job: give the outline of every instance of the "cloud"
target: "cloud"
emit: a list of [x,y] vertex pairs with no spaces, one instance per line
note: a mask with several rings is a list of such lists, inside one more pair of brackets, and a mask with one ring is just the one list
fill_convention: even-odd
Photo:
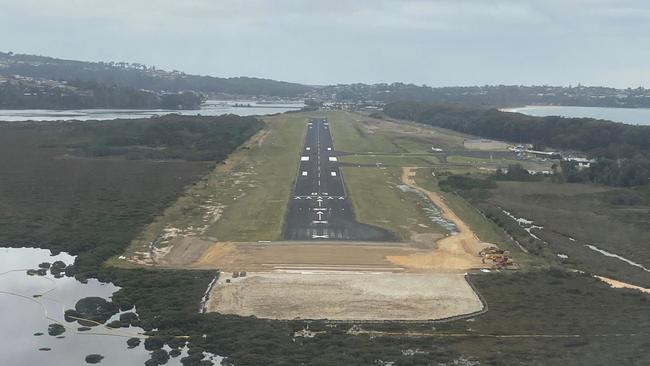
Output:
[[121,60],[134,61],[196,73],[226,76],[248,75],[311,83],[406,81],[434,85],[459,85],[509,83],[536,84],[599,84],[623,86],[650,85],[645,63],[650,53],[650,4],[641,0],[616,1],[612,0],[357,0],[321,1],[299,0],[160,0],[156,1],[106,0],[4,0],[0,20],[0,43],[9,50],[91,60]]

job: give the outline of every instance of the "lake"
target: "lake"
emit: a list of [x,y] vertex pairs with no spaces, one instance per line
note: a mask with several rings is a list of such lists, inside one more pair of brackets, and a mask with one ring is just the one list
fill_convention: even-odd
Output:
[[650,125],[650,108],[617,108],[595,107],[563,106],[528,106],[524,107],[502,109],[502,111],[511,112],[516,112],[528,115],[541,117],[546,116],[556,116],[580,118],[585,117],[590,118],[603,119],[633,125]]
[[[55,278],[51,273],[43,276],[26,274],[26,270],[37,268],[40,263],[59,261],[69,264],[74,263],[74,257],[64,253],[52,256],[49,250],[26,248],[0,248],[0,324],[2,328],[0,332],[0,365],[24,366],[43,365],[84,365],[86,356],[90,354],[99,354],[105,357],[99,364],[106,366],[141,365],[148,359],[150,352],[144,349],[144,342],[129,350],[125,341],[131,337],[141,337],[143,332],[141,328],[135,327],[112,329],[102,326],[94,326],[90,331],[78,331],[79,324],[65,321],[63,312],[67,309],[73,309],[77,301],[85,297],[95,296],[109,299],[119,288],[109,283],[103,283],[91,278],[85,284],[72,277]],[[66,329],[60,337],[48,335],[48,324],[57,323],[64,325]],[[181,366],[180,358],[187,356],[187,349],[183,349],[181,355],[170,359],[167,365]],[[205,359],[211,359],[215,365],[221,364],[222,357],[204,353]],[[107,323],[120,317],[118,312]],[[39,349],[49,348],[49,351]]]
[[[0,121],[30,121],[79,120],[83,121],[92,120],[107,120],[121,118],[125,119],[146,118],[158,115],[173,113],[185,115],[195,115],[212,116],[226,114],[233,114],[242,116],[261,115],[266,115],[301,109],[305,105],[301,103],[269,103],[250,101],[223,101],[209,100],[204,103],[199,110],[170,110],[156,109],[152,110],[112,109],[55,110],[24,109],[18,110],[0,110]],[[246,106],[241,107],[235,106],[237,104]]]

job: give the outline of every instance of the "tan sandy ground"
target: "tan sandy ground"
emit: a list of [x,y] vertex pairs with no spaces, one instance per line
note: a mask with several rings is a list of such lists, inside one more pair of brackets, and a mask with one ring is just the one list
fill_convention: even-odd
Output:
[[413,178],[415,172],[413,168],[409,167],[404,167],[402,177],[403,183],[426,194],[429,199],[436,205],[441,212],[443,218],[452,222],[456,225],[458,232],[437,241],[437,248],[426,253],[419,253],[406,256],[388,256],[387,259],[394,263],[408,268],[431,269],[452,269],[465,270],[471,268],[476,268],[487,267],[482,263],[478,253],[481,249],[492,245],[480,241],[465,222],[464,222],[449,208],[442,198],[437,193],[426,190],[418,186]]
[[646,288],[634,285],[616,280],[610,278],[599,276],[595,276],[595,277],[608,284],[612,287],[615,288],[624,288],[637,290],[646,293],[650,294],[650,288]]
[[422,250],[400,246],[398,242],[393,245],[383,245],[375,243],[341,243],[329,242],[317,243],[285,242],[275,242],[267,244],[253,243],[219,243],[211,245],[196,262],[192,263],[193,268],[217,268],[225,272],[240,271],[270,271],[278,269],[329,268],[337,268],[351,270],[390,271],[402,271],[402,267],[388,261],[386,257],[392,255],[400,255],[404,256],[417,253],[425,253]]
[[[254,315],[260,318],[279,319],[382,320],[423,320],[436,319],[475,312],[481,310],[483,306],[480,300],[465,280],[462,274],[440,273],[377,274],[361,273],[265,273],[249,273],[243,278],[233,278],[223,275],[216,284],[207,303],[207,311],[246,316]],[[228,278],[232,283],[225,283]]]

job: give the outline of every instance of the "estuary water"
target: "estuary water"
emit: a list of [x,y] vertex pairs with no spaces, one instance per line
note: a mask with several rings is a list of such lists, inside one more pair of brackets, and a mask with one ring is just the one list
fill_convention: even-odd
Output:
[[528,106],[524,107],[502,109],[501,111],[522,113],[523,114],[542,117],[547,116],[557,116],[579,118],[590,118],[601,119],[633,125],[645,125],[650,126],[650,108],[617,108],[595,107],[563,106]]
[[[79,331],[80,324],[65,321],[63,312],[67,309],[74,309],[76,302],[82,298],[94,296],[109,299],[119,288],[109,283],[103,283],[91,278],[85,284],[72,277],[55,278],[50,272],[43,276],[26,274],[27,269],[36,269],[40,263],[59,261],[69,264],[74,263],[74,257],[64,253],[52,256],[49,250],[26,248],[0,248],[0,365],[23,366],[46,365],[84,365],[86,356],[90,354],[100,354],[105,358],[98,364],[108,366],[143,365],[150,357],[150,352],[144,349],[144,342],[129,350],[126,341],[131,337],[141,337],[143,329],[135,327],[112,329],[102,326],[94,326],[90,330]],[[60,336],[48,335],[48,326],[54,323],[62,324],[66,329]],[[184,348],[181,355],[170,359],[167,365],[181,365],[180,359],[188,354]],[[221,357],[205,354],[206,358],[219,365]],[[106,323],[119,318],[118,313]]]
[[209,100],[204,103],[199,110],[173,110],[155,109],[151,110],[115,109],[98,109],[64,110],[25,109],[13,110],[0,110],[0,121],[44,121],[67,120],[107,120],[121,118],[126,119],[145,118],[172,113],[184,115],[195,115],[212,116],[226,114],[233,114],[243,116],[276,114],[301,109],[305,104],[292,102],[284,103],[268,103],[252,101],[225,101]]

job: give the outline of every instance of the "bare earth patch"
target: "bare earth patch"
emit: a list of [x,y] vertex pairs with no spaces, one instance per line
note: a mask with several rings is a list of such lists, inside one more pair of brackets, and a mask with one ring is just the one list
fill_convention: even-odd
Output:
[[451,210],[440,196],[434,192],[426,190],[418,186],[413,178],[415,174],[413,168],[403,167],[402,182],[410,187],[418,190],[426,194],[429,199],[436,205],[441,212],[441,216],[445,219],[455,224],[458,232],[437,241],[435,249],[424,254],[420,253],[407,256],[389,256],[387,259],[394,263],[408,268],[431,269],[450,269],[465,270],[471,268],[476,268],[487,267],[482,262],[478,254],[481,249],[494,245],[487,243],[482,243],[465,222],[464,222]]
[[380,320],[423,320],[436,319],[475,312],[481,310],[483,306],[480,300],[461,274],[447,273],[426,273],[382,274],[343,272],[315,273],[306,271],[302,273],[249,273],[244,277],[232,278],[223,274],[213,289],[207,304],[208,311],[245,316],[253,315],[260,318],[281,319]]
[[194,236],[181,236],[173,238],[170,243],[171,249],[162,259],[158,264],[174,266],[183,265],[197,261],[207,249],[214,244],[214,241],[202,239],[202,238]]
[[470,139],[463,141],[463,145],[466,149],[473,150],[506,150],[509,145],[505,142],[483,139],[477,139],[469,140]]
[[359,271],[363,270],[374,271],[401,271],[405,269],[388,261],[386,257],[392,255],[400,255],[404,256],[419,253],[425,253],[425,251],[406,247],[399,244],[356,243],[352,242],[339,243],[331,242],[316,243],[288,242],[275,242],[267,244],[251,243],[219,243],[211,245],[196,262],[192,263],[193,268],[217,268],[225,272],[242,271],[302,270],[307,268],[315,270],[324,270],[331,269]]

